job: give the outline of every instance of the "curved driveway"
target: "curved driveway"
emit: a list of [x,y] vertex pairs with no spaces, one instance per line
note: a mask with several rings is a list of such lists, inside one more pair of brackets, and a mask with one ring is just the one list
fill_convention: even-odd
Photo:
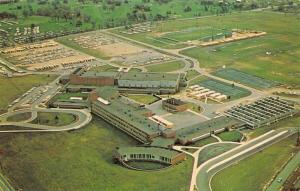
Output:
[[[9,122],[5,121],[0,123],[1,126],[12,126],[29,128],[31,129],[25,130],[27,129],[5,130],[1,130],[1,127],[0,129],[0,133],[7,132],[5,133],[24,132],[37,132],[44,131],[48,132],[63,131],[78,129],[86,125],[91,121],[92,117],[91,113],[87,110],[64,109],[58,109],[50,108],[52,109],[40,108],[36,108],[32,109],[28,109],[22,110],[6,113],[0,116],[0,118],[5,119],[10,116],[22,113],[26,113],[30,112],[32,115],[30,119],[19,122]],[[76,121],[70,124],[62,126],[50,126],[38,124],[34,124],[30,123],[29,122],[33,120],[37,117],[37,112],[63,113],[70,114],[74,115],[76,117]]]
[[293,130],[273,130],[257,138],[250,141],[239,146],[204,163],[198,167],[197,171],[196,186],[199,191],[212,191],[210,184],[213,176],[220,171],[231,165],[236,163],[241,160],[252,155],[281,140],[290,136],[297,132]]

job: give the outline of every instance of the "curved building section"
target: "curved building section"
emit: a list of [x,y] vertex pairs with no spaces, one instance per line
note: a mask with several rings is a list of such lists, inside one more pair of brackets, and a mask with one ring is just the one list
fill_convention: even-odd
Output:
[[145,161],[161,163],[169,165],[173,165],[178,163],[186,159],[186,155],[183,153],[172,149],[160,147],[148,146],[139,146],[137,147],[122,147],[117,149],[114,158],[118,160],[119,162],[124,163],[131,161]]

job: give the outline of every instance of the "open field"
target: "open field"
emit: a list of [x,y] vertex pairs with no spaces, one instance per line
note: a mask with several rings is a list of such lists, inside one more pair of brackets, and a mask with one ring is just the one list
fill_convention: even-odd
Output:
[[[266,191],[270,191],[283,190],[287,189],[292,186],[297,177],[298,175],[299,177],[299,172],[297,173],[300,163],[300,151],[298,148],[298,152],[294,154],[294,155],[287,163],[281,170],[279,174],[275,177],[266,190]],[[279,183],[278,180],[281,180]],[[295,174],[294,176],[293,178],[293,174]]]
[[44,125],[51,126],[61,126],[68,125],[75,121],[76,119],[76,117],[75,116],[71,114],[61,113],[52,113],[42,112],[38,112],[37,114],[37,118],[32,121],[31,123]]
[[[259,12],[248,12],[234,13],[230,15],[187,20],[176,20],[164,22],[163,24],[154,27],[153,31],[146,34],[126,35],[130,38],[161,47],[165,47],[154,41],[149,40],[149,36],[154,37],[157,35],[166,34],[170,35],[173,33],[184,33],[187,35],[181,40],[193,40],[199,38],[199,34],[204,36],[218,30],[239,28],[242,29],[264,31],[268,35],[261,37],[233,42],[215,46],[205,47],[198,47],[182,51],[182,53],[195,58],[199,60],[200,66],[205,68],[220,69],[224,64],[228,67],[235,68],[244,72],[263,78],[293,85],[300,84],[299,77],[299,67],[297,67],[297,63],[300,58],[298,54],[300,50],[299,37],[297,30],[299,23],[297,17],[292,14],[283,15],[275,12],[265,11]],[[286,23],[290,23],[287,27],[282,27]]]
[[282,120],[275,124],[269,125],[271,126],[266,126],[252,130],[248,130],[244,131],[242,131],[248,135],[246,136],[252,139],[257,137],[265,133],[266,133],[271,130],[281,128],[295,127],[299,126],[300,122],[300,117],[298,113],[298,116],[296,116],[292,118],[288,118],[284,120]]
[[242,133],[241,133],[238,131],[232,130],[234,131],[229,131],[218,134],[217,136],[222,139],[222,141],[240,142],[243,136]]
[[295,146],[296,140],[296,136],[292,136],[258,153],[237,163],[236,165],[229,167],[219,172],[212,180],[212,191],[234,191],[238,190],[249,191],[257,190],[255,191],[261,191],[267,182],[271,180],[272,176],[285,164],[287,158],[291,157],[292,153],[296,151]]
[[190,146],[201,147],[208,144],[212,143],[217,142],[217,139],[216,139],[212,137],[210,137],[197,141]]
[[0,143],[1,157],[1,165],[3,172],[11,181],[16,189],[21,188],[24,190],[36,191],[45,190],[43,191],[64,190],[89,191],[94,190],[120,191],[125,190],[140,191],[142,187],[146,191],[161,190],[172,191],[170,190],[186,191],[189,184],[192,167],[192,160],[190,159],[177,165],[172,168],[156,172],[144,172],[129,170],[119,165],[113,163],[112,158],[115,148],[119,146],[133,146],[137,144],[135,141],[122,132],[95,117],[93,121],[83,129],[70,132],[52,133],[20,134],[12,134],[6,135],[0,134]]
[[191,79],[195,78],[201,74],[195,70],[188,70],[186,76],[187,80],[191,80]]
[[[167,1],[167,3],[161,3],[161,1],[145,2],[141,0],[128,1],[127,3],[120,1],[85,1],[79,2],[75,0],[71,0],[58,3],[52,0],[47,3],[41,3],[37,1],[28,1],[30,2],[19,1],[15,3],[1,4],[0,12],[6,12],[15,14],[18,19],[20,29],[24,26],[29,27],[32,23],[40,26],[42,32],[49,31],[65,31],[78,28],[79,27],[83,29],[91,29],[104,28],[134,23],[137,20],[142,21],[149,20],[149,21],[159,14],[163,17],[172,18],[184,18],[205,15],[215,14],[220,8],[217,3],[213,4],[209,6],[210,9],[205,10],[205,6],[196,0],[189,0],[189,2],[178,0]],[[136,6],[140,5],[143,4],[145,8],[149,8],[147,11],[143,11],[142,18],[140,17],[136,18],[128,17],[128,14],[132,15],[134,11],[142,11],[143,7],[139,10]],[[60,14],[60,19],[56,19],[57,13],[54,12],[59,8],[60,12],[65,12],[69,14],[66,19]],[[192,7],[191,11],[185,11],[186,6]],[[81,25],[77,25],[79,20],[82,20]],[[258,5],[264,6],[262,2]],[[234,9],[231,5],[230,10]],[[76,15],[79,11],[80,16]],[[44,16],[36,16],[38,15],[46,15]]]
[[129,94],[125,96],[135,101],[143,104],[147,104],[147,105],[152,103],[158,100],[158,98],[152,95],[144,94]]
[[[202,23],[210,23],[209,25],[222,25],[227,27],[235,25],[238,21],[245,20],[248,21],[243,23],[239,22],[239,28],[255,29],[267,32],[267,36],[220,45],[203,48],[199,47],[186,50],[182,52],[182,53],[195,58],[199,60],[201,67],[220,69],[223,65],[240,70],[253,75],[291,85],[299,85],[299,74],[300,70],[297,64],[300,58],[298,54],[300,50],[299,37],[297,34],[296,29],[299,24],[297,18],[289,14],[285,15],[269,12],[257,12],[253,13],[245,13],[229,15],[223,17],[202,19]],[[283,24],[288,22],[290,24],[286,27],[282,27]]]
[[93,67],[90,69],[91,71],[104,72],[114,72],[118,71],[119,68],[109,65],[103,65],[101,66]]
[[199,153],[198,166],[199,166],[206,161],[217,156],[234,148],[238,145],[230,143],[221,143],[223,144],[219,144],[211,145],[205,148]]
[[183,68],[184,68],[185,65],[186,64],[181,61],[173,61],[169,62],[158,64],[148,66],[145,68],[149,71],[147,72],[171,72],[179,70]]
[[63,44],[72,48],[83,52],[90,55],[97,57],[101,59],[111,59],[109,58],[125,55],[142,53],[144,50],[143,48],[124,42],[114,37],[105,34],[98,31],[93,31],[95,32],[88,32],[79,34],[71,35],[64,37],[58,38],[57,41]]
[[27,120],[31,118],[31,113],[29,112],[25,113],[22,113],[10,116],[7,118],[7,121],[12,122],[18,122]]
[[45,84],[52,81],[57,77],[53,76],[47,77],[47,75],[25,75],[27,76],[8,78],[0,77],[0,86],[1,90],[6,90],[4,91],[0,91],[0,109],[2,110],[6,108],[10,103],[11,102],[16,99],[24,93],[34,86]]

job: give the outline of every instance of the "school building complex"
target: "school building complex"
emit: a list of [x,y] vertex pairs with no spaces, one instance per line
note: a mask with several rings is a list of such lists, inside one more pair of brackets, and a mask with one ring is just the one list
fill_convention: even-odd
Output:
[[142,72],[106,72],[88,71],[82,68],[79,68],[73,72],[70,76],[70,84],[77,85],[103,86],[117,86],[120,92],[137,93],[144,93],[167,94],[173,94],[179,91],[180,86],[184,86],[185,84],[184,74],[177,73],[177,74],[162,73]]

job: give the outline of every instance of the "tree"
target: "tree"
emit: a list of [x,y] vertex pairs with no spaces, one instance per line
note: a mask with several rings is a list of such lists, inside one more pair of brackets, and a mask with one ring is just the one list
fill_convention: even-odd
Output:
[[188,12],[192,11],[192,8],[189,6],[188,6],[184,8],[184,12]]
[[29,15],[29,13],[28,9],[23,9],[22,14],[26,19]]

